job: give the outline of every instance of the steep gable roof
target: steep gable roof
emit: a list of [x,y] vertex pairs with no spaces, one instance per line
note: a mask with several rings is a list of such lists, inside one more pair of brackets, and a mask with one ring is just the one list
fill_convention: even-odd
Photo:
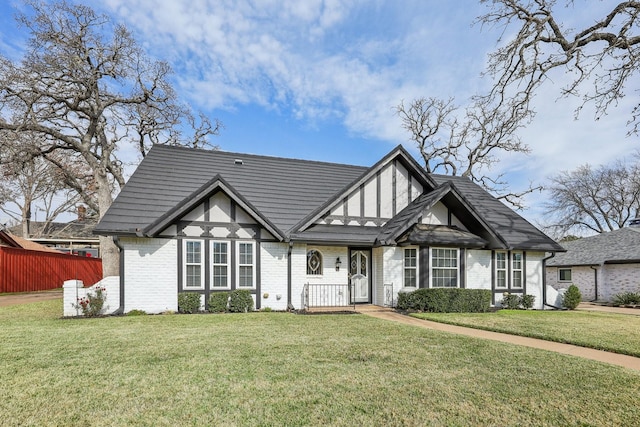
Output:
[[261,225],[272,234],[281,240],[285,238],[284,234],[246,200],[218,174],[210,181],[186,197],[174,207],[140,232],[144,235],[149,236],[154,236],[170,225],[174,221],[180,218],[201,203],[205,198],[209,197],[217,191],[222,191],[257,221]]
[[[341,229],[319,226],[314,222],[345,197],[366,182],[391,161],[400,161],[424,188],[424,193],[392,220],[387,232],[393,240],[406,230],[407,218],[415,216],[416,212],[433,202],[440,200],[459,216],[470,232],[488,241],[492,247],[556,252],[565,250],[516,213],[466,178],[437,175],[427,175],[415,160],[402,146],[398,146],[370,168],[359,166],[159,145],[155,145],[146,156],[96,228],[95,233],[105,235],[154,235],[194,207],[206,196],[217,190],[224,191],[278,239],[302,238],[321,241],[325,237],[341,241],[341,235],[349,235],[356,242],[372,242],[382,229],[371,227]],[[442,187],[433,194],[433,188]],[[391,230],[391,224],[399,227]]]
[[547,261],[547,266],[576,266],[599,265],[610,263],[640,262],[640,228],[636,227],[626,227],[617,230],[588,237],[581,238],[574,241],[563,242],[562,244],[566,249],[566,253],[559,254]]
[[557,252],[565,252],[565,248],[543,233],[521,216],[484,190],[483,188],[464,177],[432,174],[431,176],[439,185],[450,180],[468,202],[480,216],[483,220],[505,244],[505,249],[512,249]]
[[369,168],[357,166],[218,151],[155,145],[143,160],[95,229],[96,234],[111,235],[135,235],[137,230],[148,229],[177,206],[185,203],[185,198],[207,184],[215,176],[221,176],[230,187],[276,228],[284,233],[306,216],[364,173]]
[[451,209],[455,210],[458,218],[464,222],[467,227],[483,237],[482,241],[486,243],[491,242],[494,247],[503,247],[507,244],[492,229],[490,225],[485,223],[451,181],[446,181],[432,191],[423,193],[392,219],[383,227],[378,237],[379,244],[386,245],[398,243],[398,238],[404,234],[409,228],[413,227],[423,214],[437,203],[442,201]]
[[410,154],[400,144],[375,164],[369,168],[359,177],[333,196],[293,227],[291,231],[301,232],[312,226],[322,215],[329,211],[342,201],[347,196],[358,188],[367,181],[375,176],[379,171],[393,160],[398,160],[402,162],[413,175],[417,177],[420,182],[425,188],[434,188],[435,184]]

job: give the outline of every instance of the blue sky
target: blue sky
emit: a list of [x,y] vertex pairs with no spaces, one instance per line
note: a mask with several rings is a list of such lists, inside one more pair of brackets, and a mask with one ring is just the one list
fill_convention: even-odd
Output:
[[[196,109],[221,120],[226,128],[213,140],[222,150],[366,165],[371,165],[398,144],[402,144],[419,158],[393,109],[403,100],[409,101],[417,97],[455,98],[457,104],[465,105],[472,95],[489,87],[490,81],[480,78],[489,52],[494,49],[501,29],[488,29],[472,23],[487,8],[476,1],[407,0],[391,1],[308,0],[297,2],[270,0],[89,0],[85,3],[127,25],[150,56],[169,61],[175,70],[174,83],[182,99]],[[557,73],[538,95],[535,102],[539,111],[533,123],[519,134],[533,151],[529,156],[504,156],[494,172],[504,172],[517,190],[531,181],[542,185],[548,176],[586,163],[603,164],[631,154],[640,147],[637,136],[626,137],[629,108],[637,101],[638,91],[629,90],[627,98],[606,117],[596,122],[588,107],[576,122],[573,115],[577,99],[557,99],[564,76]],[[11,0],[0,5],[0,54],[11,57],[19,51],[24,32],[13,23],[11,5],[23,7]],[[604,1],[564,12],[569,26],[581,27],[592,22],[609,2]],[[534,223],[540,223],[545,192],[531,195],[526,201],[530,208],[521,214]]]

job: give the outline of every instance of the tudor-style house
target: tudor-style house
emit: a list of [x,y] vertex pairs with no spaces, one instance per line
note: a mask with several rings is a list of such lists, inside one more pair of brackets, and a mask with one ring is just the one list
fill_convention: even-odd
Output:
[[156,145],[152,148],[95,229],[98,234],[112,236],[121,250],[119,287],[121,312],[139,309],[151,313],[177,309],[177,297],[180,292],[199,292],[204,309],[211,293],[240,289],[250,289],[257,309],[268,307],[277,310],[365,303],[392,306],[399,293],[420,288],[454,287],[492,290],[494,304],[499,304],[505,292],[535,295],[535,308],[543,308],[545,258],[563,248],[477,185],[465,178],[427,174],[401,145],[369,167]]

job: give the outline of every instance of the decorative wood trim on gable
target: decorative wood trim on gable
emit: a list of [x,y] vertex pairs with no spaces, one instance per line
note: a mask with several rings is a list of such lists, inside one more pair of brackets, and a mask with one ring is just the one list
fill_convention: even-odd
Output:
[[[185,198],[183,201],[147,227],[141,233],[145,236],[150,237],[154,237],[163,230],[178,221],[191,211],[216,193],[222,191],[232,202],[231,208],[234,209],[235,204],[240,207],[253,219],[275,237],[281,241],[284,240],[284,235],[279,229],[263,216],[247,201],[228,184],[221,176],[217,176]],[[180,235],[181,230],[178,230],[178,235]]]
[[[363,175],[322,205],[289,230],[294,233],[304,231],[328,215],[340,216],[334,212],[340,205],[345,206],[345,197],[355,194],[362,185],[375,185],[378,201],[376,207],[378,219],[386,213],[382,211],[381,201],[383,194],[389,194],[392,198],[387,215],[396,213],[405,207],[397,205],[397,176],[396,169],[401,165],[405,169],[408,177],[410,176],[420,184],[424,190],[437,187],[434,182],[402,146],[398,146],[373,166],[366,171]],[[381,172],[388,167],[392,168],[391,173],[384,173],[390,176],[390,193],[386,193],[387,189],[383,190],[382,176]],[[346,216],[355,216],[350,215],[347,211]]]

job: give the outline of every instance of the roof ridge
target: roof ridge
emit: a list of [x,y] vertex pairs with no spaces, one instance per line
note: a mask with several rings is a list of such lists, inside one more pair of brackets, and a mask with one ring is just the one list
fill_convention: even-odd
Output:
[[190,152],[201,152],[211,154],[216,153],[240,157],[249,157],[259,159],[268,159],[288,161],[292,161],[322,165],[329,165],[350,167],[367,169],[371,166],[359,165],[345,163],[304,159],[292,157],[276,156],[261,154],[236,152],[217,149],[212,149],[194,148],[182,146],[178,146],[163,144],[154,144],[152,148],[159,147],[163,149],[180,150],[184,150]]

